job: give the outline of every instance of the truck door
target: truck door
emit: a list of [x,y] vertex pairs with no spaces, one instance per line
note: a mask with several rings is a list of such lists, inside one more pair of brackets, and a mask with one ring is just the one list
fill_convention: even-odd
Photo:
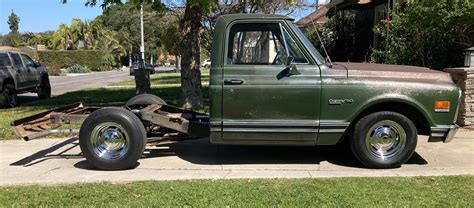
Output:
[[28,87],[28,77],[27,70],[23,64],[23,63],[19,54],[17,53],[9,53],[12,59],[13,69],[13,76],[15,77],[15,81],[18,89],[23,89]]
[[39,79],[40,81],[39,75],[39,71],[37,70],[35,62],[29,57],[27,55],[21,54],[21,59],[22,57],[28,76],[28,85],[31,87],[35,87],[39,85]]
[[[230,27],[227,37],[227,50],[226,62],[223,67],[222,133],[224,143],[259,144],[315,144],[318,132],[321,86],[320,71],[318,66],[309,62],[300,42],[298,42],[294,33],[289,33],[283,22],[274,22],[262,23],[237,23]],[[284,76],[288,70],[286,60],[293,59],[292,66],[293,75]]]

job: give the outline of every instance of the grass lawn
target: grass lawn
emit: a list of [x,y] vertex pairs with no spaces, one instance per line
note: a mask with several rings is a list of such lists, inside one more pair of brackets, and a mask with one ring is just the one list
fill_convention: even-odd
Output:
[[109,206],[113,207],[134,206],[170,206],[225,207],[229,206],[240,207],[253,207],[270,206],[299,207],[314,206],[397,207],[405,206],[416,207],[450,207],[454,206],[463,207],[474,207],[474,176],[449,176],[447,177],[414,177],[410,178],[398,177],[376,178],[345,178],[323,179],[266,179],[244,180],[201,180],[179,181],[156,181],[138,182],[126,184],[118,184],[102,183],[53,186],[0,187],[0,206],[4,207],[27,206],[79,206],[83,207],[94,206]]
[[[14,134],[9,125],[11,121],[57,107],[77,102],[82,102],[88,106],[109,106],[109,103],[125,102],[135,95],[135,84],[133,80],[116,83],[104,88],[100,88],[86,89],[68,93],[45,100],[40,100],[32,102],[21,104],[21,106],[11,109],[0,109],[0,140],[18,139]],[[168,104],[180,106],[180,73],[162,73],[151,75],[151,82],[153,94],[157,95],[164,99]],[[206,105],[208,102],[208,87],[209,71],[205,69],[202,74],[204,99]],[[207,107],[203,109],[199,109],[200,112],[206,113],[208,109]]]

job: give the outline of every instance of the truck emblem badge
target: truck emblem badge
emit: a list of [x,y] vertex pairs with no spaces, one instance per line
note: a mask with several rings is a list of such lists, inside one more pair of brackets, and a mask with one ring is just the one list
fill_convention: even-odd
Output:
[[349,104],[354,102],[354,100],[352,99],[329,99],[329,105],[336,105],[347,104],[345,103]]

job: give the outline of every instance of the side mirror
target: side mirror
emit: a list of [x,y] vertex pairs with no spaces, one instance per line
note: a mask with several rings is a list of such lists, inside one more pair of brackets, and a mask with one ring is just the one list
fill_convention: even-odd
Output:
[[292,65],[293,65],[294,59],[294,57],[290,56],[288,56],[286,60],[286,66],[288,67]]
[[286,68],[281,71],[281,72],[277,74],[276,78],[279,80],[285,77],[289,77],[293,75],[297,75],[301,74],[297,68],[294,64],[294,57],[289,56],[286,60]]
[[33,67],[38,67],[42,66],[40,63],[35,61],[33,64]]

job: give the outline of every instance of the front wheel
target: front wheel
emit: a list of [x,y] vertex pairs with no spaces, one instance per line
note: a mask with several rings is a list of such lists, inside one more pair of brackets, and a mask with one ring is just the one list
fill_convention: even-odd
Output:
[[146,134],[145,129],[139,118],[129,111],[122,108],[108,107],[96,111],[86,118],[81,127],[79,137],[80,147],[82,152],[88,161],[96,168],[104,170],[121,170],[135,167],[145,148],[146,142]]
[[405,163],[413,154],[415,150],[417,142],[417,131],[415,126],[412,121],[405,116],[398,113],[385,111],[371,114],[364,117],[356,123],[352,132],[352,137],[350,140],[350,144],[352,151],[357,159],[364,165],[373,168],[393,168],[398,167]]
[[42,99],[46,99],[51,97],[51,87],[50,82],[48,78],[43,78],[43,80],[42,80],[39,88],[37,93],[39,98]]

